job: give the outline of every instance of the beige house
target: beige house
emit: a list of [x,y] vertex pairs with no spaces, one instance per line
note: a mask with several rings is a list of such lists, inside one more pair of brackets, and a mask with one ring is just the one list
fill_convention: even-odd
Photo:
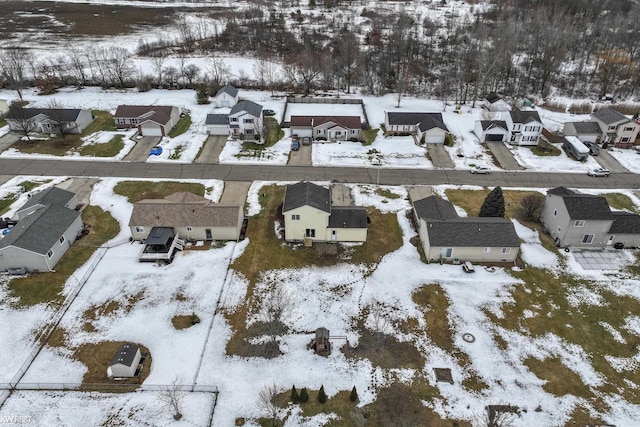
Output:
[[114,115],[115,126],[119,129],[136,128],[141,136],[167,136],[171,130],[178,122],[181,116],[180,108],[173,106],[141,106],[119,105]]
[[427,261],[514,262],[519,252],[520,242],[515,230],[513,223],[503,218],[475,217],[459,217],[456,212],[454,206],[448,201],[436,196],[430,196],[413,202],[414,212],[420,238]]
[[329,189],[307,182],[300,182],[286,187],[283,209],[285,232],[285,240],[291,242],[300,241],[310,244],[314,242],[365,242],[367,237],[367,230],[368,222],[366,209],[362,207],[344,206],[331,206],[331,193]]
[[329,141],[354,139],[359,140],[362,132],[362,124],[359,116],[291,116],[290,123],[291,134],[301,137],[309,137],[315,140],[327,140]]
[[449,131],[445,124],[441,113],[405,112],[385,112],[385,133],[388,135],[415,135],[419,141],[426,143],[438,143],[443,144]]
[[600,142],[611,144],[618,148],[628,148],[632,147],[637,137],[640,130],[640,124],[611,108],[603,108],[591,114],[591,118],[599,124],[603,136]]
[[217,240],[239,240],[244,220],[243,206],[226,206],[217,204],[200,196],[186,192],[178,192],[161,199],[145,199],[134,204],[129,224],[133,240],[146,240],[153,228],[172,228],[175,236],[183,240],[202,240],[206,241]]

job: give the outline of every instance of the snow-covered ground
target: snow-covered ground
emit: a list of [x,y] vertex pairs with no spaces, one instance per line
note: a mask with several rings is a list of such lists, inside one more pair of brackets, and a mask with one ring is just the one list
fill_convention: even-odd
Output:
[[[86,368],[72,357],[72,347],[105,340],[138,342],[149,348],[153,361],[146,384],[171,384],[175,379],[184,384],[215,385],[220,391],[213,425],[233,425],[237,417],[253,418],[264,415],[257,404],[259,391],[271,383],[284,391],[294,385],[316,389],[323,383],[328,396],[356,386],[362,406],[376,399],[377,390],[396,377],[405,383],[418,376],[426,376],[441,394],[430,407],[442,416],[473,421],[488,402],[511,403],[525,410],[514,424],[519,426],[563,424],[575,406],[586,402],[570,395],[559,397],[544,391],[543,382],[521,363],[528,357],[558,357],[587,384],[596,385],[605,380],[592,367],[582,349],[552,334],[535,338],[513,331],[497,330],[512,343],[507,351],[499,348],[493,337],[497,329],[488,319],[485,311],[497,312],[501,303],[510,301],[509,290],[522,284],[503,269],[478,269],[472,277],[453,265],[423,264],[409,239],[416,235],[405,214],[409,207],[404,187],[387,187],[401,198],[391,199],[376,195],[375,186],[350,184],[356,204],[367,205],[396,215],[404,235],[401,248],[385,256],[373,270],[366,266],[343,263],[333,267],[317,267],[264,271],[253,293],[258,294],[278,282],[293,300],[293,311],[286,320],[292,331],[312,330],[323,325],[334,335],[345,335],[354,346],[360,337],[351,320],[368,304],[383,303],[395,309],[387,313],[392,323],[411,318],[422,319],[421,309],[412,301],[412,293],[422,286],[436,283],[444,290],[451,305],[449,311],[454,343],[468,355],[472,365],[463,367],[457,359],[433,344],[426,335],[416,337],[415,345],[427,359],[422,370],[396,370],[394,375],[363,360],[347,359],[340,350],[323,359],[305,348],[312,335],[295,331],[281,338],[283,355],[274,359],[246,358],[226,355],[226,345],[232,332],[224,316],[214,314],[216,308],[232,310],[245,302],[248,282],[227,266],[252,242],[228,243],[214,250],[180,252],[172,264],[162,267],[136,262],[140,244],[126,244],[110,249],[59,324],[66,331],[67,347],[56,348],[44,347],[22,381],[30,383],[80,381]],[[139,425],[143,420],[154,425],[172,425],[171,413],[162,409],[156,392],[115,395],[27,391],[15,393],[7,400],[3,412],[31,417],[40,425],[80,425],[83,421],[96,426],[116,419],[123,425]],[[5,382],[15,373],[26,353],[16,349],[33,347],[33,332],[53,314],[43,306],[17,310],[5,302],[0,307],[0,321],[17,326],[1,329],[0,346],[17,350],[0,352]],[[122,197],[112,193],[116,179],[104,179],[95,186],[90,201],[109,211],[123,228],[116,240],[128,235],[127,225],[132,206]],[[558,269],[559,259],[541,246],[537,233],[515,222],[516,230],[522,241],[523,260],[534,266]],[[186,393],[182,420],[190,425],[206,425],[212,395]],[[612,277],[598,272],[585,273],[569,254],[563,254],[570,271],[640,299],[639,280],[628,280],[623,290]],[[602,417],[618,426],[633,426],[640,417],[640,406],[611,397],[611,410]],[[86,329],[84,314],[110,301],[120,302],[118,309],[91,322],[94,330]],[[172,316],[195,312],[203,322],[186,330],[176,331],[171,324]],[[451,367],[455,381],[453,385],[433,382],[431,371],[435,367]],[[474,373],[489,387],[480,394],[466,389],[460,383]],[[285,425],[323,425],[326,413],[307,419],[293,414]],[[259,213],[258,194],[263,183],[255,182],[248,193],[249,214]],[[214,181],[205,184],[213,189],[208,197],[217,201],[222,190],[222,182]],[[0,187],[2,194],[13,191],[19,182],[13,181]],[[476,342],[469,343],[461,339],[463,333],[473,333]],[[390,329],[402,341],[408,336]],[[576,293],[576,300],[593,297]]]

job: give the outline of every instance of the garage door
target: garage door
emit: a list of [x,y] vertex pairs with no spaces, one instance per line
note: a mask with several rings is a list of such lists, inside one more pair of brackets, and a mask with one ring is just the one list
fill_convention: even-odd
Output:
[[485,141],[492,142],[499,142],[503,141],[504,135],[500,134],[486,134],[485,139]]
[[223,107],[230,107],[230,101],[228,100],[222,100],[221,105]]
[[444,143],[443,137],[438,135],[434,136],[425,136],[425,143],[437,143],[441,144]]
[[207,127],[209,135],[228,135],[229,133],[228,126],[224,125],[208,125]]
[[160,127],[160,126],[155,125],[157,126],[141,127],[141,135],[146,136],[162,136],[162,131]]
[[291,133],[292,135],[296,135],[300,137],[312,137],[312,130],[309,128],[295,127],[291,127]]

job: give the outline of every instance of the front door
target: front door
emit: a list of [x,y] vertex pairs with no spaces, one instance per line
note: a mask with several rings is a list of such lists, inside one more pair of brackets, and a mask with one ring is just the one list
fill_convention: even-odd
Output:
[[336,230],[332,230],[331,239],[333,241],[337,240],[337,234]]
[[612,245],[615,238],[615,235],[611,235],[611,237],[610,235],[607,241],[607,245],[609,246]]
[[211,229],[207,228],[206,230],[205,228],[206,240],[212,240],[212,234]]

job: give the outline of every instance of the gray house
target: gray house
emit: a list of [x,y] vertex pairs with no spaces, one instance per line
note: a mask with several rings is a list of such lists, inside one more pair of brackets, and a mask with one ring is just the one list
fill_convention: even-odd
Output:
[[30,271],[53,271],[56,264],[75,240],[83,228],[80,212],[74,209],[78,206],[76,195],[71,192],[53,187],[45,191],[35,194],[17,213],[18,222],[0,242],[0,270],[25,267]]
[[589,142],[598,143],[602,136],[602,132],[598,123],[594,121],[586,121],[584,122],[565,122],[564,124],[563,131],[565,136],[575,136],[582,142]]
[[180,108],[173,106],[143,106],[119,105],[114,115],[114,120],[116,128],[120,129],[137,128],[140,135],[145,136],[165,136],[169,134],[171,130],[178,122],[181,116],[181,112]]
[[520,242],[512,222],[502,218],[480,217],[459,217],[453,205],[448,201],[436,196],[431,196],[413,201],[414,213],[420,238],[427,261],[451,261],[494,262],[515,262],[519,251]]
[[612,108],[603,108],[591,114],[591,119],[599,124],[602,134],[602,142],[612,144],[616,147],[621,148],[628,148],[632,147],[640,131],[640,124],[617,111]]
[[640,247],[640,215],[623,212],[612,212],[605,197],[578,193],[563,187],[558,187],[548,191],[540,220],[557,245],[563,247],[602,248],[619,243],[626,247]]
[[11,108],[6,115],[5,118],[11,130],[24,133],[28,132],[43,133],[47,134],[59,132],[62,127],[62,133],[71,134],[80,134],[93,122],[94,118],[90,110],[80,109],[38,108]]
[[441,113],[415,112],[385,112],[385,131],[387,135],[398,135],[407,134],[415,135],[420,140],[424,139],[424,143],[444,143],[446,136],[449,132],[445,124]]

